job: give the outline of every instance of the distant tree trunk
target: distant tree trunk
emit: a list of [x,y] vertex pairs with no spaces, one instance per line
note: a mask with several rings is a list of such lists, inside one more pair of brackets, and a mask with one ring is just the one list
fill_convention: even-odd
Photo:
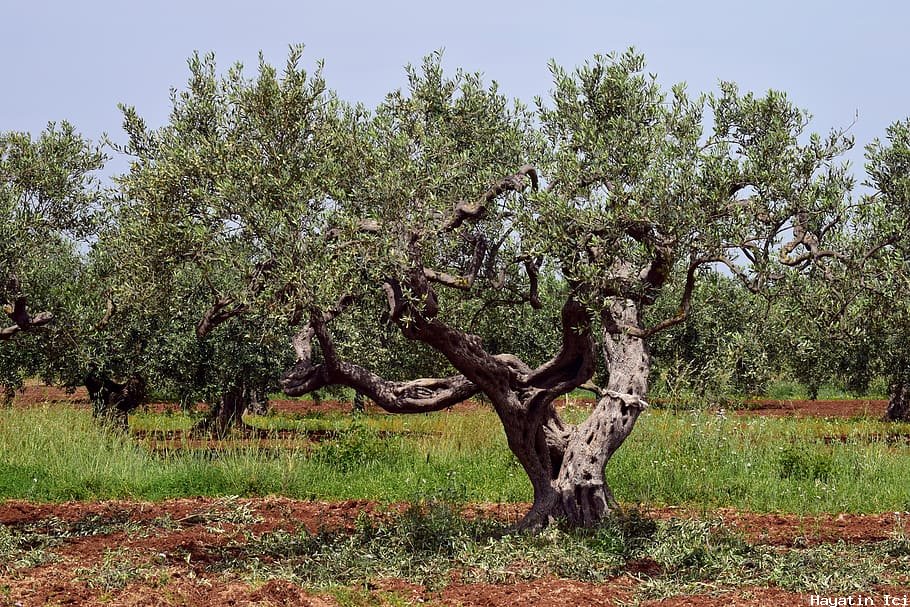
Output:
[[365,410],[365,396],[360,392],[356,390],[353,398],[352,409],[352,413],[363,413]]
[[255,415],[265,415],[268,413],[269,405],[269,401],[268,390],[264,388],[260,388],[253,390],[249,404],[247,405],[246,412]]
[[810,380],[807,385],[808,398],[812,401],[817,401],[818,397],[820,386],[819,382],[812,380]]
[[134,376],[123,383],[116,382],[105,376],[101,376],[94,372],[90,372],[84,380],[92,405],[92,412],[94,418],[105,425],[125,431],[128,429],[128,414],[145,401],[147,395],[145,381],[141,378]]
[[891,386],[888,408],[884,417],[885,421],[910,421],[910,384],[904,381],[899,381]]
[[242,417],[251,402],[251,392],[242,381],[229,386],[221,394],[219,400],[214,403],[208,414],[193,427],[192,433],[206,433],[221,437],[227,436],[233,428],[245,428]]

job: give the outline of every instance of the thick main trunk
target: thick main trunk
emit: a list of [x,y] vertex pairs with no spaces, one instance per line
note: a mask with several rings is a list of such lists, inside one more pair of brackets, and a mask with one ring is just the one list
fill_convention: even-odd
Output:
[[91,400],[93,417],[98,421],[106,425],[125,431],[128,427],[128,414],[142,403],[146,397],[146,386],[143,379],[136,377],[131,377],[126,382],[120,383],[114,381],[107,377],[100,376],[95,373],[89,373],[86,377],[84,382]]
[[230,433],[232,428],[244,426],[243,415],[251,403],[251,392],[242,382],[228,388],[223,391],[218,401],[214,403],[209,413],[199,422],[194,426],[193,431],[211,434],[222,437]]
[[888,407],[884,419],[887,421],[910,421],[910,384],[900,380],[891,386]]
[[[544,426],[536,451],[540,460],[547,457],[551,467],[545,482],[532,478],[535,494],[533,507],[522,523],[522,527],[532,529],[544,526],[555,520],[563,520],[574,526],[593,526],[616,508],[616,501],[605,479],[605,469],[611,457],[630,434],[645,404],[650,360],[647,345],[644,340],[624,334],[605,333],[603,353],[609,374],[608,383],[589,417],[579,425],[567,431],[561,428]],[[619,325],[641,327],[638,309],[630,302],[621,301],[612,306],[611,313]]]
[[[535,504],[519,526],[528,530],[542,527],[557,519],[567,519],[572,525],[593,524],[606,515],[616,503],[604,479],[604,467],[631,430],[644,404],[649,363],[645,342],[617,329],[624,326],[641,335],[641,320],[636,306],[626,301],[616,302],[606,314],[604,326],[613,331],[605,336],[603,353],[611,377],[590,419],[574,428],[563,424],[555,408],[554,400],[590,380],[595,370],[595,346],[591,334],[591,313],[573,297],[567,299],[562,308],[562,345],[558,354],[535,369],[510,354],[489,355],[479,338],[438,321],[435,308],[425,314],[403,299],[399,283],[390,280],[387,285],[392,319],[399,322],[404,336],[425,343],[443,353],[460,375],[391,383],[361,366],[340,359],[326,325],[339,311],[313,312],[310,322],[293,340],[299,361],[281,381],[286,394],[293,396],[309,393],[331,384],[345,385],[362,393],[390,413],[424,413],[443,409],[481,392],[489,398],[504,427],[509,446],[532,483]],[[314,338],[322,351],[322,363],[314,364],[312,354]],[[427,289],[415,290],[426,299],[435,301]],[[408,310],[407,322],[401,321]]]

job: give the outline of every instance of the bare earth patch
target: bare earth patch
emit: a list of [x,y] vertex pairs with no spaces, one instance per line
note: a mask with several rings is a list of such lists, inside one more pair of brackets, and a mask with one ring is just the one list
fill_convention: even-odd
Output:
[[747,409],[737,410],[736,415],[783,417],[820,417],[843,418],[863,418],[882,419],[887,409],[888,400],[879,400],[860,399],[856,400],[761,400],[749,401]]
[[[293,532],[302,526],[311,532],[329,529],[353,529],[359,514],[380,518],[402,510],[404,505],[383,506],[367,501],[314,502],[272,497],[257,499],[212,498],[178,499],[158,503],[123,501],[51,504],[10,501],[0,504],[0,523],[12,531],[26,529],[39,534],[48,529],[56,529],[63,539],[48,549],[41,563],[29,566],[0,564],[0,605],[262,605],[337,605],[336,596],[308,592],[291,582],[276,580],[251,585],[231,574],[210,567],[225,547],[276,529]],[[624,573],[604,583],[596,584],[549,577],[498,584],[462,584],[457,576],[444,588],[434,591],[401,580],[377,579],[361,590],[380,604],[425,603],[448,605],[495,606],[619,605],[630,601],[640,580],[654,574],[652,562],[629,562]],[[804,546],[827,542],[863,543],[886,539],[899,529],[910,532],[908,517],[893,514],[800,516],[746,513],[723,508],[713,513],[754,542],[779,546]],[[646,605],[808,605],[808,597],[774,588],[743,588],[642,603]],[[514,522],[528,506],[524,504],[488,504],[467,507],[467,516],[490,516]],[[696,515],[683,509],[665,508],[644,511],[649,518],[684,518]]]

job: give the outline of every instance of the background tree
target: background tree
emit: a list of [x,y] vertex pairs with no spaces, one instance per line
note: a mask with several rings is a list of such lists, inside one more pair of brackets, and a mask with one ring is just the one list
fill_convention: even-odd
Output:
[[851,320],[865,340],[874,343],[878,368],[890,381],[890,400],[885,419],[908,421],[910,417],[910,352],[905,331],[910,315],[906,293],[910,278],[910,242],[907,237],[910,220],[908,205],[910,201],[910,120],[902,120],[889,126],[883,139],[877,139],[866,147],[866,170],[869,177],[865,185],[872,190],[864,199],[855,237],[856,248],[869,250],[862,258],[863,271],[859,277],[847,277],[845,281],[850,281],[841,292],[849,295],[846,304],[852,306]]
[[[199,428],[222,433],[241,423],[243,410],[277,388],[280,374],[293,359],[287,318],[280,321],[275,307],[288,298],[274,279],[277,264],[274,251],[301,247],[294,234],[318,217],[318,206],[326,196],[327,175],[333,170],[331,157],[323,154],[334,136],[326,117],[333,117],[320,76],[309,78],[296,67],[300,51],[294,49],[283,78],[263,62],[256,82],[246,81],[238,64],[222,81],[217,78],[212,56],[191,58],[188,90],[175,95],[171,123],[151,133],[132,108],[124,107],[124,125],[130,140],[121,150],[133,157],[129,173],[119,178],[120,196],[117,207],[116,231],[105,245],[116,262],[114,299],[128,303],[134,315],[155,317],[167,338],[153,337],[149,343],[147,374],[156,385],[189,403],[201,397],[212,405],[212,413]],[[291,230],[285,225],[292,216],[296,223]]]
[[[780,370],[782,361],[777,357],[773,343],[777,328],[775,306],[764,298],[756,297],[735,277],[710,269],[704,269],[705,276],[695,284],[692,299],[699,304],[691,309],[684,322],[654,336],[650,346],[653,359],[652,373],[656,395],[669,401],[668,406],[696,406],[693,402],[716,406],[733,397],[763,395],[774,374]],[[674,283],[669,285],[648,311],[648,317],[658,320],[670,317],[676,312],[685,285]]]
[[0,133],[0,302],[7,322],[0,327],[0,383],[8,394],[21,385],[24,378],[38,374],[50,374],[47,353],[51,343],[61,341],[69,320],[65,316],[74,278],[79,275],[82,256],[96,226],[95,214],[99,207],[101,194],[94,172],[102,167],[105,159],[97,147],[81,137],[69,123],[52,123],[34,139],[29,134],[12,132]]

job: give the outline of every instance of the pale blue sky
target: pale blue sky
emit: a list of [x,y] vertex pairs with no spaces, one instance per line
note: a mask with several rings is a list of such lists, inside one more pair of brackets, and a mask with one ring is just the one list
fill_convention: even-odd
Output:
[[[403,84],[403,66],[438,48],[445,48],[444,65],[482,71],[508,94],[528,100],[549,90],[548,59],[573,67],[598,52],[621,51],[632,44],[647,55],[649,67],[666,84],[685,80],[693,92],[713,89],[718,79],[732,79],[748,90],[781,89],[815,115],[814,130],[848,126],[859,112],[853,131],[859,148],[894,120],[910,115],[910,4],[899,2],[789,1],[563,2],[333,2],[160,0],[156,2],[98,1],[0,0],[0,92],[0,130],[39,130],[50,120],[69,119],[87,136],[96,139],[104,132],[121,141],[118,101],[135,105],[152,126],[165,122],[169,107],[169,89],[182,86],[187,76],[186,59],[195,50],[215,52],[222,67],[239,60],[254,70],[260,48],[271,63],[282,64],[289,44],[306,43],[305,63],[324,58],[328,84],[345,98],[375,104],[388,91]],[[861,152],[851,158],[861,163]]]

